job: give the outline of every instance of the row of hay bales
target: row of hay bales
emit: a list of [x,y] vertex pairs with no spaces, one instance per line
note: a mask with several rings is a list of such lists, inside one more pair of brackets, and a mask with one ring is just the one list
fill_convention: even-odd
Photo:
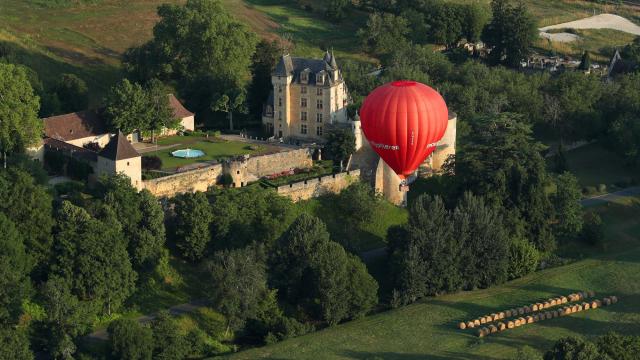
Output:
[[596,294],[592,291],[584,291],[554,298],[550,298],[537,303],[517,308],[507,310],[480,317],[476,319],[459,323],[458,327],[463,330],[468,328],[472,329],[479,326],[512,317],[520,316],[540,311],[571,302],[577,302],[589,298],[593,298]]
[[498,332],[519,327],[524,325],[564,316],[583,311],[595,309],[602,306],[608,306],[619,302],[616,296],[605,297],[603,300],[595,300],[578,304],[568,305],[556,310],[545,311],[524,317],[517,318],[511,321],[506,322],[499,322],[494,325],[492,324],[488,326],[480,328],[477,333],[478,337],[483,337]]

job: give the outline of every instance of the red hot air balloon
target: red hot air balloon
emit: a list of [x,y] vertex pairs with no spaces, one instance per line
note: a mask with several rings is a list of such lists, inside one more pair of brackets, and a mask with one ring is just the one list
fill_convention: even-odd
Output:
[[436,148],[437,143],[443,136],[448,126],[448,111],[445,101],[437,91],[421,83],[403,80],[392,82],[377,88],[364,100],[360,113],[362,129],[373,150],[403,179],[412,174]]

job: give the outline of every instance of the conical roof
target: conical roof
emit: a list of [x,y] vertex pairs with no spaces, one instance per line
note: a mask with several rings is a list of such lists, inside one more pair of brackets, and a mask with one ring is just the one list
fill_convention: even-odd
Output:
[[139,157],[140,155],[133,147],[126,138],[126,136],[120,131],[119,131],[102,150],[98,154],[99,156],[116,161],[121,160]]

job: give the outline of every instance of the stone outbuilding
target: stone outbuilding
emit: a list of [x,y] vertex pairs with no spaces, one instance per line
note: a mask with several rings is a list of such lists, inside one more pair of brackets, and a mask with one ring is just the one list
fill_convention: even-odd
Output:
[[141,156],[133,147],[122,132],[118,132],[102,150],[98,152],[97,161],[95,168],[95,172],[97,176],[119,174],[123,174],[129,177],[133,186],[138,189],[142,189]]

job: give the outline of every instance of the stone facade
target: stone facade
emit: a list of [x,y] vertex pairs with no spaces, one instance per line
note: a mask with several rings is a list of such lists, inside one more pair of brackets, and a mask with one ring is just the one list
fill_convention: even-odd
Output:
[[223,173],[223,164],[216,164],[211,166],[199,169],[150,180],[143,181],[143,188],[148,190],[154,195],[158,197],[172,197],[181,193],[187,193],[199,191],[205,191],[210,187],[216,185],[219,181]]
[[360,175],[360,170],[352,170],[354,171],[345,172],[321,177],[281,186],[277,187],[277,193],[282,196],[286,196],[290,198],[295,202],[312,198],[332,193],[338,193],[356,181],[359,181]]
[[324,59],[318,60],[295,58],[286,55],[281,58],[272,76],[273,91],[263,113],[263,124],[267,132],[277,138],[321,141],[329,125],[336,123],[348,123],[347,106],[350,102],[347,88],[333,55],[327,52]]

